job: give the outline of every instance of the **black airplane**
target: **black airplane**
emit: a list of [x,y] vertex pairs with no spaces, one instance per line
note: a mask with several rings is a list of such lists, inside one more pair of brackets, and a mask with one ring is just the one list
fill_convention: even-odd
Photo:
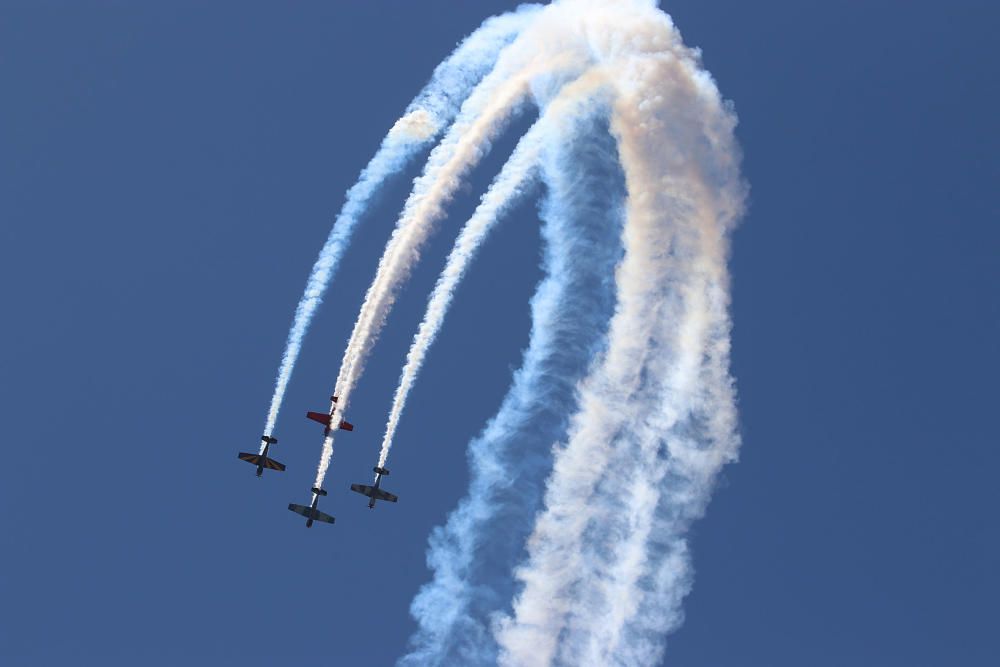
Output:
[[314,521],[319,521],[332,524],[335,523],[335,518],[318,510],[317,508],[319,496],[327,496],[327,491],[313,486],[312,491],[314,495],[311,505],[309,507],[292,503],[288,504],[288,509],[301,515],[307,517],[306,526],[308,528],[312,526]]
[[[336,404],[338,400],[338,396],[331,396],[331,407],[327,413],[307,412],[307,418],[318,422],[324,425],[324,436],[328,435],[332,429],[331,427],[336,409]],[[345,420],[341,419],[337,422],[339,430],[354,431],[354,426]]]
[[270,445],[277,443],[277,439],[273,437],[262,435],[263,450],[259,454],[240,452],[237,458],[251,463],[257,466],[256,477],[261,477],[265,468],[277,471],[284,471],[286,466],[267,456]]
[[381,467],[375,467],[373,470],[376,474],[374,486],[355,484],[350,485],[351,490],[371,498],[367,506],[372,510],[375,506],[376,500],[383,500],[396,503],[399,497],[386,491],[380,489],[380,485],[382,477],[389,474],[389,470]]

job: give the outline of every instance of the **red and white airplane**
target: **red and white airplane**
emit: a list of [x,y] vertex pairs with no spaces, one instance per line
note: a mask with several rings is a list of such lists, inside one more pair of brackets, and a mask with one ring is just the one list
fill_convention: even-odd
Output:
[[[328,413],[307,412],[307,418],[318,422],[324,425],[324,436],[328,435],[332,429],[331,426],[338,398],[337,396],[331,396],[331,406]],[[338,424],[337,428],[348,431],[354,431],[354,426],[345,420],[341,419]]]

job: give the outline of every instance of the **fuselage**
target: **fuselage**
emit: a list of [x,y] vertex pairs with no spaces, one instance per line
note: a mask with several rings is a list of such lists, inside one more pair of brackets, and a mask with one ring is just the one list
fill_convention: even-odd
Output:
[[369,509],[374,509],[376,503],[376,499],[377,491],[379,490],[382,477],[382,473],[377,473],[376,479],[374,483],[373,492],[370,498],[368,505]]
[[311,514],[307,517],[306,526],[307,528],[312,527],[316,514],[318,507],[318,500],[319,496],[315,495],[311,505],[309,509]]
[[264,469],[263,461],[268,457],[268,452],[270,445],[268,441],[265,445],[257,466],[256,476],[259,478],[261,477]]

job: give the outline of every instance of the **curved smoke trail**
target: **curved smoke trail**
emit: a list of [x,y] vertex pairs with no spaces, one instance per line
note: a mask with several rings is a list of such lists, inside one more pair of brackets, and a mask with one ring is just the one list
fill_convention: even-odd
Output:
[[425,315],[412,342],[396,391],[386,426],[378,466],[385,467],[397,427],[410,391],[423,365],[424,360],[442,325],[458,285],[479,248],[498,220],[524,193],[525,185],[535,179],[542,146],[560,126],[575,125],[581,112],[580,106],[588,103],[592,104],[596,94],[607,83],[605,72],[598,70],[589,72],[561,89],[554,101],[549,102],[543,113],[522,138],[459,235],[430,297]]
[[[494,68],[473,90],[444,138],[431,152],[422,175],[417,178],[377,268],[376,275],[368,290],[344,353],[334,392],[339,398],[335,406],[334,421],[347,409],[352,393],[372,349],[395,301],[397,291],[419,258],[420,250],[466,175],[488,152],[493,141],[528,101],[534,87],[543,81],[557,87],[574,78],[583,68],[577,54],[568,51],[560,44],[552,44],[542,40],[543,36],[533,25],[527,27],[500,55]],[[334,432],[325,437],[314,486],[321,487],[333,454]]]
[[394,124],[375,155],[361,173],[358,182],[348,191],[345,203],[310,273],[304,293],[297,306],[277,375],[263,435],[271,436],[307,330],[352,236],[354,228],[373,197],[389,177],[403,169],[410,159],[428,145],[455,116],[461,103],[476,83],[492,68],[501,49],[513,39],[538,9],[537,5],[525,5],[515,12],[489,19],[459,45],[453,53],[436,68],[430,81],[410,104],[402,117]]

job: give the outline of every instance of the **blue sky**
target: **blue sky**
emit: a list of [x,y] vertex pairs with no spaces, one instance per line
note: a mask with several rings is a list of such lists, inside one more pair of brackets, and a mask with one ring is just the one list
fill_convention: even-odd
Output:
[[[393,183],[358,233],[308,340],[277,431],[288,472],[259,479],[234,454],[256,446],[287,327],[309,268],[349,187],[389,126],[460,37],[512,3],[101,3],[5,2],[0,23],[0,289],[5,325],[0,336],[0,390],[7,455],[0,477],[4,516],[0,589],[0,656],[20,665],[81,663],[83,656],[109,664],[273,664],[276,659],[391,664],[414,627],[406,606],[427,577],[426,538],[467,488],[465,446],[498,407],[528,336],[528,299],[540,277],[537,211],[520,206],[490,241],[466,280],[403,418],[387,484],[401,502],[370,513],[346,485],[368,479],[403,356],[455,231],[514,144],[516,132],[499,142],[441,228],[379,342],[348,416],[359,428],[341,439],[327,483],[337,524],[306,531],[284,505],[307,501],[322,434],[302,413],[324,408],[351,325],[415,168]],[[666,2],[666,6],[736,108],[752,207],[733,240],[733,371],[738,384],[744,446],[692,536],[697,578],[683,627],[669,639],[665,665],[983,665],[995,662],[992,623],[1000,545],[995,527],[997,451],[991,416],[997,402],[998,332],[996,49],[992,32],[999,11],[987,2]]]

